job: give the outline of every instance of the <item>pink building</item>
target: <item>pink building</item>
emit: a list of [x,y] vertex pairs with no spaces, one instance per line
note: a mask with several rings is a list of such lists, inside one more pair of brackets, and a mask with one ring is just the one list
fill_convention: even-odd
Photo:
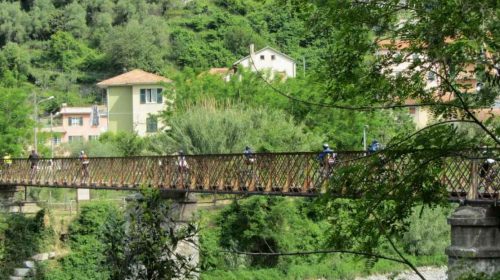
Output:
[[[97,106],[85,107],[67,107],[64,103],[61,109],[54,117],[54,123],[58,125],[52,127],[52,132],[54,132],[54,136],[52,140],[55,144],[72,142],[77,141],[88,141],[97,139],[99,135],[107,131],[107,118],[106,109]],[[50,132],[50,129],[45,128],[44,131]]]

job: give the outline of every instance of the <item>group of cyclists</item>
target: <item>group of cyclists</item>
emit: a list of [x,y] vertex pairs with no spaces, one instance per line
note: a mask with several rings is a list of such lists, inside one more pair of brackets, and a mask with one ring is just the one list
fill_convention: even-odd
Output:
[[[320,174],[324,176],[331,176],[332,168],[337,162],[337,155],[326,142],[322,147],[322,151],[317,155],[316,160],[319,165]],[[488,149],[484,149],[483,154],[484,159],[479,169],[479,176],[485,185],[491,185],[498,173],[494,167],[496,163],[495,159],[487,154]],[[184,151],[180,150],[177,154],[177,159],[175,163],[177,169],[181,177],[184,176],[186,179],[189,174],[190,167],[186,158]],[[82,178],[89,178],[89,166],[90,162],[86,153],[82,150],[79,154],[79,160],[81,164],[81,174]],[[30,176],[32,180],[36,174],[40,158],[38,154],[35,150],[32,150],[28,158],[30,165]],[[256,155],[250,147],[246,146],[243,151],[244,163],[250,167],[257,162]],[[373,140],[366,151],[368,155],[373,154],[381,150],[381,145],[377,140]],[[3,157],[4,168],[8,169],[12,164],[12,159],[9,153]],[[250,171],[252,168],[248,168]]]

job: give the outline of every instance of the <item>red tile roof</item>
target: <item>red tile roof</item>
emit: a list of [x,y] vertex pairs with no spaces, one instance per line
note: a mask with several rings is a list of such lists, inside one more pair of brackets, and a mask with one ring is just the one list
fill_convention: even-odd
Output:
[[102,81],[96,84],[98,86],[104,88],[111,86],[133,85],[138,84],[157,84],[161,82],[172,82],[170,79],[151,73],[144,71],[140,69],[135,69],[125,73]]

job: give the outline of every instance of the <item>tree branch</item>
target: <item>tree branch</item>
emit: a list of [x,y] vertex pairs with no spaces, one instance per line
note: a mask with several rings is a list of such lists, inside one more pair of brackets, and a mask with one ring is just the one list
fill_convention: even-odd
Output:
[[406,264],[405,262],[399,259],[394,258],[382,255],[365,252],[354,251],[348,250],[335,250],[323,250],[309,251],[287,252],[266,253],[254,252],[230,251],[221,251],[219,252],[233,254],[253,256],[302,256],[316,254],[324,254],[341,253],[357,255],[360,255],[368,257],[374,257],[400,263]]

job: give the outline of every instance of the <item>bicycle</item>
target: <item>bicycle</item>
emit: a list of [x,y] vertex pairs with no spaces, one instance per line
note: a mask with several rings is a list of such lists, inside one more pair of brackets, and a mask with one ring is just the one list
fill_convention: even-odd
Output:
[[181,186],[181,188],[185,188],[183,189],[189,188],[190,176],[190,171],[188,166],[182,166],[178,165],[172,181],[173,183],[173,188],[177,188],[177,186]]
[[257,190],[262,191],[263,189],[260,183],[260,179],[258,175],[257,171],[255,167],[256,163],[256,158],[252,156],[253,157],[245,157],[245,165],[239,168],[238,182],[240,187],[241,192],[242,191],[248,191],[253,183]]

